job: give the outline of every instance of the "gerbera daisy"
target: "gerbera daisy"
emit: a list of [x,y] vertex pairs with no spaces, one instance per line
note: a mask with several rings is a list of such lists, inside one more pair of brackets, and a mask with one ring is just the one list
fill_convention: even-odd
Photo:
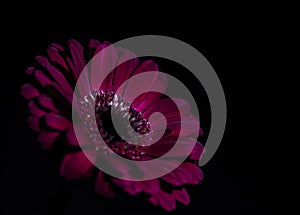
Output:
[[[117,66],[105,79],[101,86],[96,89],[90,89],[89,93],[80,96],[78,114],[84,118],[85,126],[81,127],[72,120],[72,102],[75,85],[87,62],[103,49],[111,45],[107,42],[102,42],[92,39],[87,52],[76,40],[69,40],[67,51],[59,44],[51,44],[47,50],[47,57],[37,56],[38,66],[27,68],[26,73],[32,77],[31,81],[22,87],[21,94],[27,100],[30,114],[28,121],[31,129],[38,133],[38,140],[46,150],[60,151],[62,155],[60,174],[68,180],[80,181],[91,177],[96,171],[95,191],[104,197],[112,198],[115,194],[111,186],[116,186],[133,196],[142,193],[148,194],[150,203],[160,206],[168,211],[174,210],[176,206],[176,201],[188,205],[190,201],[189,195],[184,187],[185,184],[199,184],[203,178],[203,174],[197,163],[203,150],[202,146],[192,135],[201,136],[201,130],[195,129],[199,127],[199,121],[191,114],[189,105],[185,100],[177,98],[169,98],[157,92],[152,92],[143,94],[134,100],[132,104],[127,101],[133,90],[129,87],[125,87],[121,94],[116,94],[117,89],[127,80],[131,77],[149,71],[158,71],[158,66],[151,60],[143,61],[135,57],[133,53],[126,49],[113,47],[111,52],[103,57],[102,62],[97,62],[98,68],[106,64],[115,65],[121,60],[130,56],[131,59]],[[120,174],[133,174],[132,167],[125,166],[118,162],[113,162],[105,156],[110,150],[125,158],[136,161],[143,161],[157,158],[169,151],[174,145],[180,136],[179,148],[172,158],[176,164],[176,157],[185,156],[185,147],[191,144],[197,143],[191,153],[183,163],[179,164],[175,170],[159,178],[143,181],[133,181],[112,177],[95,167],[94,162],[106,162]],[[122,134],[116,132],[112,123],[111,112],[120,117],[120,124],[124,123]],[[167,81],[161,76],[156,76],[148,83],[159,84],[163,88],[167,88]],[[156,135],[159,130],[165,130],[162,137],[154,144],[148,146],[145,142]],[[163,117],[159,116],[150,120],[149,116],[155,112],[159,112],[163,114],[167,122],[166,128],[162,128]],[[95,131],[100,133],[104,141],[100,146],[94,138]],[[97,127],[96,131],[90,126],[91,120],[90,115],[95,116]],[[93,86],[93,81],[97,78],[91,76],[86,79]],[[180,116],[177,105],[180,104],[183,115]],[[143,174],[144,169],[139,165],[139,174]],[[92,156],[92,160],[86,156],[87,150]],[[81,134],[75,133],[74,129],[81,131]],[[140,135],[145,135],[144,139],[140,139]],[[126,123],[129,119],[130,128]],[[127,141],[128,137],[133,141]]]

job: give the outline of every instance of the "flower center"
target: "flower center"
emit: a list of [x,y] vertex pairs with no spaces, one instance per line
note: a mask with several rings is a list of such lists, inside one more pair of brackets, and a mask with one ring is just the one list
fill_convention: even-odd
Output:
[[[105,92],[101,90],[95,90],[91,92],[81,100],[81,112],[85,117],[86,130],[88,133],[92,144],[94,144],[98,135],[96,132],[100,132],[101,135],[106,144],[94,146],[97,151],[101,149],[107,152],[107,146],[116,153],[126,158],[134,160],[143,160],[143,155],[146,148],[144,144],[151,140],[149,135],[151,131],[150,124],[148,120],[144,118],[140,112],[138,112],[131,107],[130,103],[126,102],[124,98],[113,93],[113,91],[109,91]],[[93,120],[95,120],[99,131],[95,131],[93,128],[94,123]],[[112,119],[112,115],[117,121],[117,125],[114,126]],[[115,127],[118,127],[117,132]],[[95,118],[92,117],[94,113]]]

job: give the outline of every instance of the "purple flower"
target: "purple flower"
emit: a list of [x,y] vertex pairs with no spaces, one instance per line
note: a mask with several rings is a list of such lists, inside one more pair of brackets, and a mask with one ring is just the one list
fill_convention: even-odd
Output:
[[[84,143],[84,147],[80,147],[74,132],[74,126],[80,126],[72,121],[72,101],[75,85],[86,63],[97,53],[111,44],[91,39],[88,52],[76,40],[69,40],[67,51],[59,44],[51,44],[47,50],[47,57],[37,56],[36,58],[40,66],[27,68],[26,72],[31,78],[31,83],[23,86],[21,92],[22,96],[27,100],[30,114],[28,121],[31,129],[38,133],[38,140],[45,149],[54,151],[58,149],[63,155],[60,171],[61,175],[69,180],[84,180],[92,176],[96,172],[95,191],[105,197],[110,198],[116,195],[111,187],[116,186],[133,196],[142,193],[148,194],[150,203],[158,205],[168,211],[174,210],[176,206],[176,201],[188,205],[190,201],[189,195],[184,187],[185,184],[199,184],[203,179],[203,175],[197,163],[203,150],[202,145],[198,142],[186,160],[170,173],[160,178],[144,181],[128,181],[112,177],[97,169],[81,150],[90,150],[95,155],[94,159],[105,159],[105,155],[99,158],[99,153],[104,154],[107,146],[116,153],[131,160],[149,160],[161,156],[173,147],[180,134],[182,137],[179,150],[177,150],[174,158],[184,156],[185,148],[188,144],[192,144],[196,141],[190,136],[196,133],[201,136],[201,131],[195,131],[195,127],[199,126],[199,122],[190,112],[190,107],[184,99],[172,98],[181,105],[184,115],[180,117],[178,110],[172,99],[164,97],[159,93],[148,93],[138,97],[131,105],[126,100],[134,89],[128,87],[123,90],[123,95],[115,95],[116,91],[124,81],[135,75],[149,71],[158,71],[158,66],[151,60],[141,61],[130,51],[120,48],[114,48],[112,52],[105,56],[103,61],[115,65],[120,60],[129,56],[134,58],[117,66],[105,79],[99,89],[94,90],[88,95],[81,95],[86,98],[82,104],[81,114],[88,114],[88,110],[84,109],[89,105],[89,99],[94,99],[95,113],[98,131],[89,131],[89,123],[88,118],[80,138]],[[114,129],[110,120],[110,110],[113,105],[120,116],[129,121],[132,128],[139,134],[148,134],[154,129],[159,130],[164,118],[159,116],[150,122],[148,117],[154,112],[160,112],[167,118],[167,127],[163,137],[155,144],[148,146],[142,143],[143,140],[137,140],[138,144],[125,141]],[[94,132],[99,132],[106,142],[99,147],[94,147],[92,137]],[[121,173],[130,175],[130,168],[115,163],[110,163]],[[167,88],[167,83],[153,76],[153,80],[146,80],[152,83],[161,81],[161,86]],[[131,137],[135,134],[126,133],[126,126],[123,134]],[[95,77],[88,77],[89,82],[93,81]],[[186,122],[182,128],[180,133],[180,124]],[[103,66],[100,61],[97,66]],[[122,104],[122,109],[118,109]]]

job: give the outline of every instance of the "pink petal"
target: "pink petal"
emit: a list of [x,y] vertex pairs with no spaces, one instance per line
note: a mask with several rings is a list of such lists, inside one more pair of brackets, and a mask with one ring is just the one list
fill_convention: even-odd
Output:
[[156,193],[159,189],[159,183],[158,179],[152,179],[154,180],[141,181],[141,185],[143,190],[147,193],[152,194]]
[[105,162],[109,164],[112,169],[112,171],[116,171],[115,172],[120,174],[124,176],[128,176],[130,168],[129,167],[126,163],[119,159],[111,155],[107,154],[99,154],[99,161],[100,163],[102,159],[104,163]]
[[[196,118],[191,115],[189,116],[184,116],[182,117],[181,122],[168,118],[168,123],[167,128],[171,130],[172,130],[172,135],[178,135],[185,136],[198,135],[199,131],[199,122]],[[181,127],[179,126],[181,123]]]
[[51,65],[47,58],[46,58],[42,56],[37,56],[36,58],[39,63],[44,67],[46,68],[49,73],[56,81],[62,88],[67,94],[72,95],[73,93],[73,91],[67,80],[65,78],[63,74],[58,69]]
[[89,45],[89,58],[92,59],[92,58],[95,54],[96,49],[100,44],[100,42],[99,41],[95,39],[91,39]]
[[41,71],[39,70],[34,70],[34,76],[35,78],[43,88],[50,86],[53,88],[65,98],[66,98],[69,103],[72,103],[72,95],[68,94],[62,87],[55,82],[54,82]]
[[[157,92],[148,92],[139,96],[133,101],[132,106],[135,110],[139,112],[143,112],[153,105],[158,101],[162,94]],[[160,83],[158,84],[162,86],[160,87],[157,88],[164,88],[163,83]],[[162,81],[157,81],[157,83],[160,82]],[[150,89],[149,91],[151,91]],[[162,91],[164,91],[163,89]]]
[[76,71],[75,66],[72,60],[67,56],[66,59],[66,61],[68,65],[69,66],[74,79],[75,80],[77,80],[79,76],[78,76]]
[[171,98],[164,98],[166,99],[161,99],[154,105],[149,108],[143,115],[144,117],[148,117],[154,112],[159,112],[163,114],[166,117],[176,116],[185,115],[189,114],[191,109],[189,105],[185,100],[179,98],[175,98],[169,99]]
[[[148,93],[144,93],[146,94],[140,96],[136,99],[134,101],[132,105],[135,109],[136,111],[140,111],[144,112],[146,110],[154,104],[159,100],[162,94],[158,92],[150,92],[155,89],[161,92],[164,92],[167,86],[167,80],[162,73],[159,73],[158,77],[155,82],[151,88],[152,89],[148,89]],[[144,99],[143,97],[144,95]]]
[[89,45],[89,49],[96,49],[96,47],[101,43],[99,41],[95,39],[91,39]]
[[[153,194],[159,191],[159,183],[158,179],[151,179],[153,180],[139,181],[133,181],[135,188],[136,187],[138,187],[138,192],[140,192],[142,191],[149,194]],[[125,181],[128,182],[130,181]],[[128,184],[130,184],[129,182]]]
[[188,162],[183,162],[185,163],[181,164],[180,168],[182,168],[188,171],[189,171],[190,177],[191,175],[190,182],[188,183],[193,184],[197,184],[201,181],[202,181],[204,177],[202,171],[197,164],[190,163]]
[[[183,99],[179,98],[172,98],[174,102],[175,102],[178,109],[180,110],[181,114],[189,114],[191,110],[191,108],[187,101]],[[172,112],[171,110],[168,115],[169,116],[174,114],[173,110]]]
[[62,97],[60,98],[64,100],[71,105],[72,103],[72,96],[74,95],[67,94],[63,89],[61,86],[54,82],[53,81],[50,85],[52,90],[56,91],[57,93],[61,94]]
[[76,147],[80,147],[80,146],[76,137],[75,134],[73,127],[70,127],[67,132],[66,135],[67,143],[71,145]]
[[46,112],[39,108],[35,105],[34,101],[30,101],[28,104],[29,112],[33,115],[39,117],[41,117],[45,115],[46,113]]
[[43,148],[47,149],[51,149],[55,141],[59,135],[60,133],[58,132],[44,131],[45,132],[41,132],[38,137],[38,141],[43,145]]
[[[72,71],[75,78],[77,81],[77,79],[83,71],[86,65],[83,52],[84,52],[84,49],[80,43],[79,43],[75,40],[69,40],[68,42],[70,51],[73,59],[74,64],[73,69]],[[83,94],[88,92],[91,91],[89,78],[87,72],[84,72],[84,73],[80,80],[81,80],[80,87],[80,92]],[[72,65],[72,64],[70,61],[70,65]]]
[[97,175],[95,185],[95,189],[96,193],[100,194],[102,196],[107,198],[111,198],[114,197],[115,194],[114,193],[110,187],[109,183],[104,179],[103,174],[100,170]]
[[[126,49],[120,48],[120,47],[117,49],[120,56],[117,63],[122,62],[117,68],[116,66],[116,70],[114,78],[114,89],[116,90],[120,87],[122,83],[128,80],[133,73],[135,69],[138,65],[139,64],[139,60],[134,53]],[[130,60],[127,59],[132,59]]]
[[182,190],[175,190],[172,192],[174,197],[175,197],[175,199],[182,203],[182,204],[187,205],[190,203],[190,199],[189,195],[184,187]]
[[172,137],[172,140],[171,138],[167,136],[168,137],[164,137],[158,142],[151,145],[147,148],[146,153],[148,155],[155,156],[159,157],[165,154],[166,153],[174,146],[177,139],[176,137]]
[[[69,144],[75,147],[77,147],[90,146],[90,142],[87,132],[82,128],[77,128],[76,131],[78,132],[75,136],[74,128],[72,127],[70,127],[67,132],[66,134],[66,138],[68,143]],[[79,142],[80,140],[80,144],[79,146]],[[76,127],[78,126],[73,125]]]
[[60,169],[60,174],[69,180],[77,180],[89,177],[94,167],[90,160],[87,158],[83,151],[79,151],[74,153],[66,154],[63,159]]
[[191,154],[190,153],[190,158],[188,159],[193,160],[199,160],[203,152],[204,148],[201,143],[197,142],[197,143],[194,148]]
[[[158,72],[153,75],[153,73],[146,73],[149,72],[158,71],[157,65],[153,61],[149,60],[144,62],[139,66],[138,66],[133,75],[133,76],[141,73],[145,73],[143,78],[147,80],[147,82],[143,81],[139,81],[139,78],[134,79],[128,82],[128,83],[123,90],[125,100],[129,101],[133,101],[132,106],[138,111],[142,111],[148,108],[150,104],[151,104],[159,98],[161,94],[159,93],[152,93],[150,91],[155,90],[165,91],[167,84],[167,80],[164,74]],[[137,94],[143,91],[150,93],[145,93],[135,98]]]
[[182,185],[182,181],[181,180],[177,175],[172,172],[169,173],[163,176],[162,177],[163,180],[175,186],[179,186]]
[[21,94],[25,99],[29,100],[33,98],[38,96],[39,94],[38,90],[31,85],[29,84],[24,84],[21,89]]
[[[190,135],[198,136],[200,127],[199,122],[194,116],[190,115],[186,116],[187,115],[183,115],[180,120],[179,116],[174,116],[168,117],[166,118],[167,122],[167,129],[171,131],[172,131],[171,135],[176,136],[176,135],[185,136],[192,136]],[[165,120],[162,115],[156,115],[158,116],[154,121],[153,119],[150,126],[156,129],[153,129],[159,133],[158,131],[164,131],[165,127],[164,122],[166,121]]]
[[53,43],[48,47],[52,47],[62,52],[64,51],[64,49],[62,45],[54,43]]
[[149,198],[149,203],[150,201],[153,205],[157,206],[158,202],[158,199],[156,197],[152,196]]
[[[193,178],[191,175],[191,174],[188,169],[183,168],[182,165],[181,165],[172,172],[175,174],[179,177],[182,182],[182,183],[187,184],[191,183],[191,182]],[[198,181],[195,181],[196,184],[198,184]],[[192,184],[194,184],[193,182]]]
[[39,70],[35,70],[34,72],[34,76],[43,88],[44,87],[47,85],[51,85],[52,83],[52,82],[43,72]]
[[29,116],[31,117],[28,117],[27,121],[29,125],[30,129],[34,130],[35,131],[40,131],[39,121],[39,117],[33,116]]
[[[145,163],[141,162],[136,163],[136,166],[143,172],[145,177],[153,177],[158,173],[162,173],[169,172],[177,168],[180,164],[180,162],[176,160],[167,160],[157,159],[155,163],[153,163],[150,165],[145,165],[143,164]],[[180,181],[174,180],[175,185],[180,183]]]
[[42,95],[38,97],[37,100],[40,105],[44,108],[48,110],[55,111],[57,111],[54,104],[53,100],[46,95]]
[[60,115],[50,114],[48,114],[45,119],[46,125],[53,129],[62,131],[72,126],[72,124],[69,120],[64,117]]
[[204,135],[204,133],[202,129],[200,127],[199,130],[198,135],[199,137]]
[[162,191],[163,192],[160,192],[161,197],[160,198],[159,202],[162,208],[163,208],[168,211],[171,211],[175,209],[176,205],[175,199],[173,195]]
[[141,192],[143,187],[139,186],[139,184],[134,181],[131,181],[115,178],[113,180],[113,183],[120,187],[121,188],[126,192],[131,195],[135,195]]
[[114,71],[111,71],[106,77],[103,81],[100,87],[96,85],[96,82],[93,83],[95,83],[95,87],[98,88],[99,88],[104,91],[110,91],[108,90],[114,91],[113,83],[114,77],[114,73],[115,75]]
[[25,73],[31,75],[32,75],[35,70],[35,68],[34,67],[30,67],[26,69]]
[[168,152],[175,144],[176,142],[176,148],[173,148],[172,155],[172,157],[180,157],[187,156],[190,154],[195,143],[197,144],[196,140],[192,138],[182,138],[178,140],[176,136],[167,136],[158,142],[153,144],[148,147],[146,153],[149,155],[155,156],[159,157]]
[[85,60],[84,59],[84,54],[83,56],[84,49],[80,43],[79,43],[75,40],[72,39],[68,41],[68,43],[71,54],[72,55],[75,68],[75,71],[78,78],[79,76],[86,64]]
[[137,67],[134,73],[134,75],[136,75],[144,72],[155,71],[159,71],[157,64],[151,60],[146,60],[148,61],[144,61],[138,68]]
[[[158,66],[153,61],[149,60],[142,62],[139,66],[135,68],[135,70],[131,73],[129,77],[140,74],[145,72],[154,71],[158,71]],[[122,92],[123,92],[124,97],[126,98],[127,94],[131,98],[130,91],[135,90],[134,85],[134,84],[129,88],[124,88]],[[151,86],[152,86],[153,82],[155,82],[158,74],[158,72],[154,78],[153,76],[151,80],[147,80],[147,84]],[[137,83],[139,84],[139,88],[138,86],[137,89],[141,89],[140,88],[141,83]],[[144,81],[143,85],[145,88],[145,84],[146,84]],[[125,54],[124,59],[126,56]],[[128,75],[127,73],[126,75]]]
[[112,88],[114,75],[113,73],[115,68],[118,57],[118,54],[116,48],[108,42],[105,42],[98,45],[95,52],[95,56],[91,59],[91,73],[90,75],[91,85],[93,89],[100,89],[105,91],[110,89]]
[[69,70],[66,63],[64,59],[59,52],[59,51],[63,52],[63,47],[60,46],[56,44],[51,44],[48,49],[47,52],[50,59],[53,63],[56,63],[61,66],[67,71]]

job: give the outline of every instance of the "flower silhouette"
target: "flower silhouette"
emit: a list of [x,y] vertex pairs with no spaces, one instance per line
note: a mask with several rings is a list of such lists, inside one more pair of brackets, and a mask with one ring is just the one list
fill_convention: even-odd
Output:
[[[131,195],[145,193],[152,204],[160,206],[169,212],[175,209],[177,201],[185,205],[189,205],[190,199],[184,185],[189,184],[199,184],[203,179],[203,174],[197,163],[203,150],[202,146],[198,141],[187,159],[171,172],[159,178],[145,181],[132,181],[120,179],[109,175],[96,168],[91,160],[86,157],[84,150],[89,152],[97,162],[106,162],[121,174],[132,174],[132,170],[118,162],[106,158],[109,151],[107,147],[115,153],[127,159],[138,161],[150,160],[159,157],[169,151],[174,145],[180,135],[179,149],[172,158],[176,163],[176,157],[185,156],[185,147],[197,141],[190,136],[196,133],[200,136],[202,132],[193,128],[199,126],[199,122],[191,113],[189,105],[185,100],[177,98],[169,98],[157,92],[151,92],[151,83],[159,83],[163,88],[167,87],[166,80],[154,76],[152,80],[145,80],[149,83],[149,93],[142,94],[130,104],[127,99],[134,90],[131,86],[125,87],[121,95],[116,95],[116,90],[127,80],[131,77],[149,71],[158,71],[158,66],[151,60],[140,60],[129,50],[113,47],[112,51],[103,58],[103,62],[97,62],[98,68],[107,63],[116,65],[118,61],[129,56],[131,59],[121,64],[111,71],[98,89],[91,89],[87,95],[81,95],[80,106],[78,114],[85,117],[85,125],[80,134],[81,146],[75,134],[74,128],[79,125],[72,121],[72,100],[76,83],[87,62],[103,49],[111,45],[107,42],[102,42],[92,39],[87,50],[75,40],[68,40],[68,50],[57,44],[51,44],[47,50],[47,57],[37,56],[38,66],[27,68],[26,72],[30,77],[30,82],[23,85],[21,92],[22,96],[28,101],[28,107],[30,114],[28,120],[30,128],[38,134],[38,140],[45,149],[57,152],[62,156],[60,174],[68,180],[82,181],[96,175],[95,184],[95,192],[109,199],[115,195],[114,189],[119,188]],[[146,145],[147,138],[141,139],[136,133],[149,138],[161,129],[165,129],[163,136],[154,144]],[[125,123],[121,134],[115,131],[110,115],[112,111],[120,118],[120,124]],[[160,128],[164,118],[160,115],[150,121],[149,116],[154,112],[161,112],[167,120],[167,128]],[[105,143],[96,146],[94,139],[94,133],[99,131]],[[91,129],[90,114],[94,114],[97,126],[97,131]],[[180,105],[184,113],[181,117],[174,101]],[[125,120],[129,121],[130,127],[136,132],[131,132]],[[96,77],[87,77],[88,82],[92,82]],[[141,168],[137,171],[142,175],[145,169]],[[126,137],[132,139],[132,142],[126,141]],[[180,126],[183,122],[185,126]]]

